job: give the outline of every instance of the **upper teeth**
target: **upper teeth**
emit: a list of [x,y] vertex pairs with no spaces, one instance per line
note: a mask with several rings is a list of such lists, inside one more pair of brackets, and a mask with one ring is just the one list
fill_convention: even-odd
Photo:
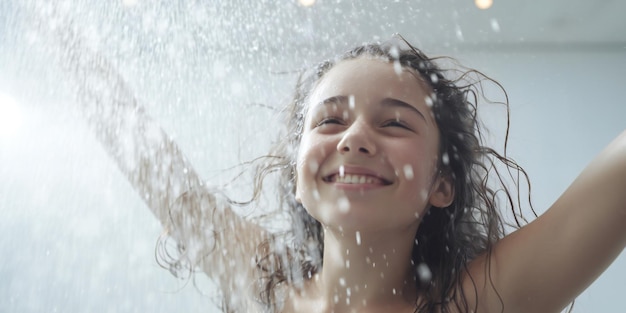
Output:
[[374,177],[362,175],[348,174],[344,174],[346,175],[335,175],[334,177],[334,181],[339,183],[356,184],[370,184],[381,183],[383,182],[379,179]]

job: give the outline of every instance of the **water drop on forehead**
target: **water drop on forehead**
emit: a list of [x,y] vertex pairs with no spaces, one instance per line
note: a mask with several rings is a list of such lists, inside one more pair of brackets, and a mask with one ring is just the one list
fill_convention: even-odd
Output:
[[399,59],[399,50],[397,46],[392,46],[389,51],[389,55],[394,59]]
[[402,73],[402,67],[400,62],[396,60],[393,65],[394,66],[394,70],[397,75],[401,75]]

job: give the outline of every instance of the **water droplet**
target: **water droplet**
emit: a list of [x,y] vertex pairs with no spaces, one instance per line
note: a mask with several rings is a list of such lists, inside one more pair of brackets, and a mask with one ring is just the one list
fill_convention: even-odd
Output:
[[450,161],[449,158],[448,153],[443,153],[442,158],[442,163],[447,166],[447,164],[448,166]]
[[316,173],[319,168],[319,164],[314,160],[313,160],[309,162],[308,166],[311,173]]
[[348,99],[349,103],[349,108],[352,110],[354,110],[355,106],[355,99],[354,95],[350,94],[352,95],[349,95]]
[[361,243],[361,239],[360,232],[358,231],[356,231],[356,241],[357,245],[359,245],[360,247]]
[[437,84],[438,82],[438,76],[434,73],[433,72],[430,76],[430,79],[433,84]]
[[433,100],[430,96],[426,96],[425,101],[425,102],[428,107],[432,107],[433,105]]
[[341,197],[338,201],[338,207],[340,212],[343,213],[347,213],[350,209],[350,204],[349,200],[345,197]]
[[345,176],[345,168],[342,164],[339,168],[339,176],[341,177]]
[[400,62],[398,61],[394,61],[394,65],[393,63],[395,73],[398,75],[401,75],[402,73],[402,67]]
[[138,4],[138,0],[123,0],[122,2],[123,6],[128,7],[133,7]]
[[426,190],[422,190],[420,193],[420,195],[422,199],[422,200],[426,200],[428,197],[428,192]]
[[500,32],[500,26],[498,22],[495,18],[492,18],[490,22],[492,30],[495,32]]
[[417,273],[421,281],[421,282],[425,283],[430,282],[431,278],[432,278],[432,274],[429,268],[425,263],[422,263],[418,265],[417,269]]
[[340,276],[339,281],[340,286],[345,286],[346,284],[345,278],[341,277]]
[[315,200],[320,200],[320,194],[318,190],[316,189],[315,188],[312,192],[312,195]]
[[456,25],[455,28],[455,32],[456,36],[459,41],[464,41],[464,39],[462,31],[459,25]]
[[389,51],[389,55],[394,59],[396,60],[399,59],[399,51],[398,47],[394,45],[394,46],[391,47]]
[[405,164],[403,168],[404,174],[407,179],[407,180],[411,180],[414,178],[414,174],[412,166],[408,164]]

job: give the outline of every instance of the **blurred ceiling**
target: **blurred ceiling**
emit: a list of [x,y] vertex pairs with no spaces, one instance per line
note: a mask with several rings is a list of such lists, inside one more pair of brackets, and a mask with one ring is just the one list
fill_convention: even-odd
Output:
[[507,0],[494,0],[491,8],[484,10],[478,9],[473,0],[316,0],[312,6],[305,7],[296,0],[241,0],[219,1],[215,0],[175,1],[161,0],[71,1],[48,2],[39,0],[10,0],[0,3],[0,40],[5,27],[11,30],[13,21],[29,14],[31,22],[43,23],[53,15],[63,21],[72,20],[86,37],[101,41],[99,47],[122,47],[131,45],[144,51],[158,52],[160,45],[184,47],[191,46],[209,54],[237,51],[257,59],[267,59],[278,54],[287,57],[318,56],[329,51],[336,52],[361,42],[388,39],[395,33],[399,33],[417,45],[427,50],[480,50],[505,51],[531,49],[563,50],[626,51],[626,0],[589,1],[575,0],[531,1]]
[[[473,0],[409,1],[368,1],[320,0],[311,7],[297,6],[295,14],[280,15],[278,24],[287,25],[294,22],[288,20],[296,16],[300,24],[294,25],[304,36],[299,36],[299,45],[322,44],[335,40],[348,42],[367,41],[378,38],[385,39],[395,32],[429,47],[442,48],[505,50],[518,49],[582,49],[626,51],[626,1],[620,0],[597,1],[569,0],[536,1],[494,0],[492,7],[485,10],[478,9]],[[280,45],[281,36],[267,36],[276,44]],[[267,26],[272,21],[260,21]]]

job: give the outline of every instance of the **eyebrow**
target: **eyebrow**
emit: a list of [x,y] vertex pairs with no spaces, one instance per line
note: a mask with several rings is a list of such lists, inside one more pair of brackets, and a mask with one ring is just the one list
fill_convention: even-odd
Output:
[[[407,109],[414,112],[420,116],[424,121],[428,122],[424,114],[414,106],[408,103],[398,99],[392,98],[384,98],[382,101],[382,105],[386,107],[391,107],[402,108]],[[349,96],[334,96],[323,100],[323,101],[319,102],[320,105],[324,105],[326,106],[334,104],[349,103]]]
[[392,98],[384,98],[382,102],[383,106],[394,107],[404,108],[412,111],[419,115],[425,122],[429,122],[428,121],[423,113],[414,106],[398,99]]

